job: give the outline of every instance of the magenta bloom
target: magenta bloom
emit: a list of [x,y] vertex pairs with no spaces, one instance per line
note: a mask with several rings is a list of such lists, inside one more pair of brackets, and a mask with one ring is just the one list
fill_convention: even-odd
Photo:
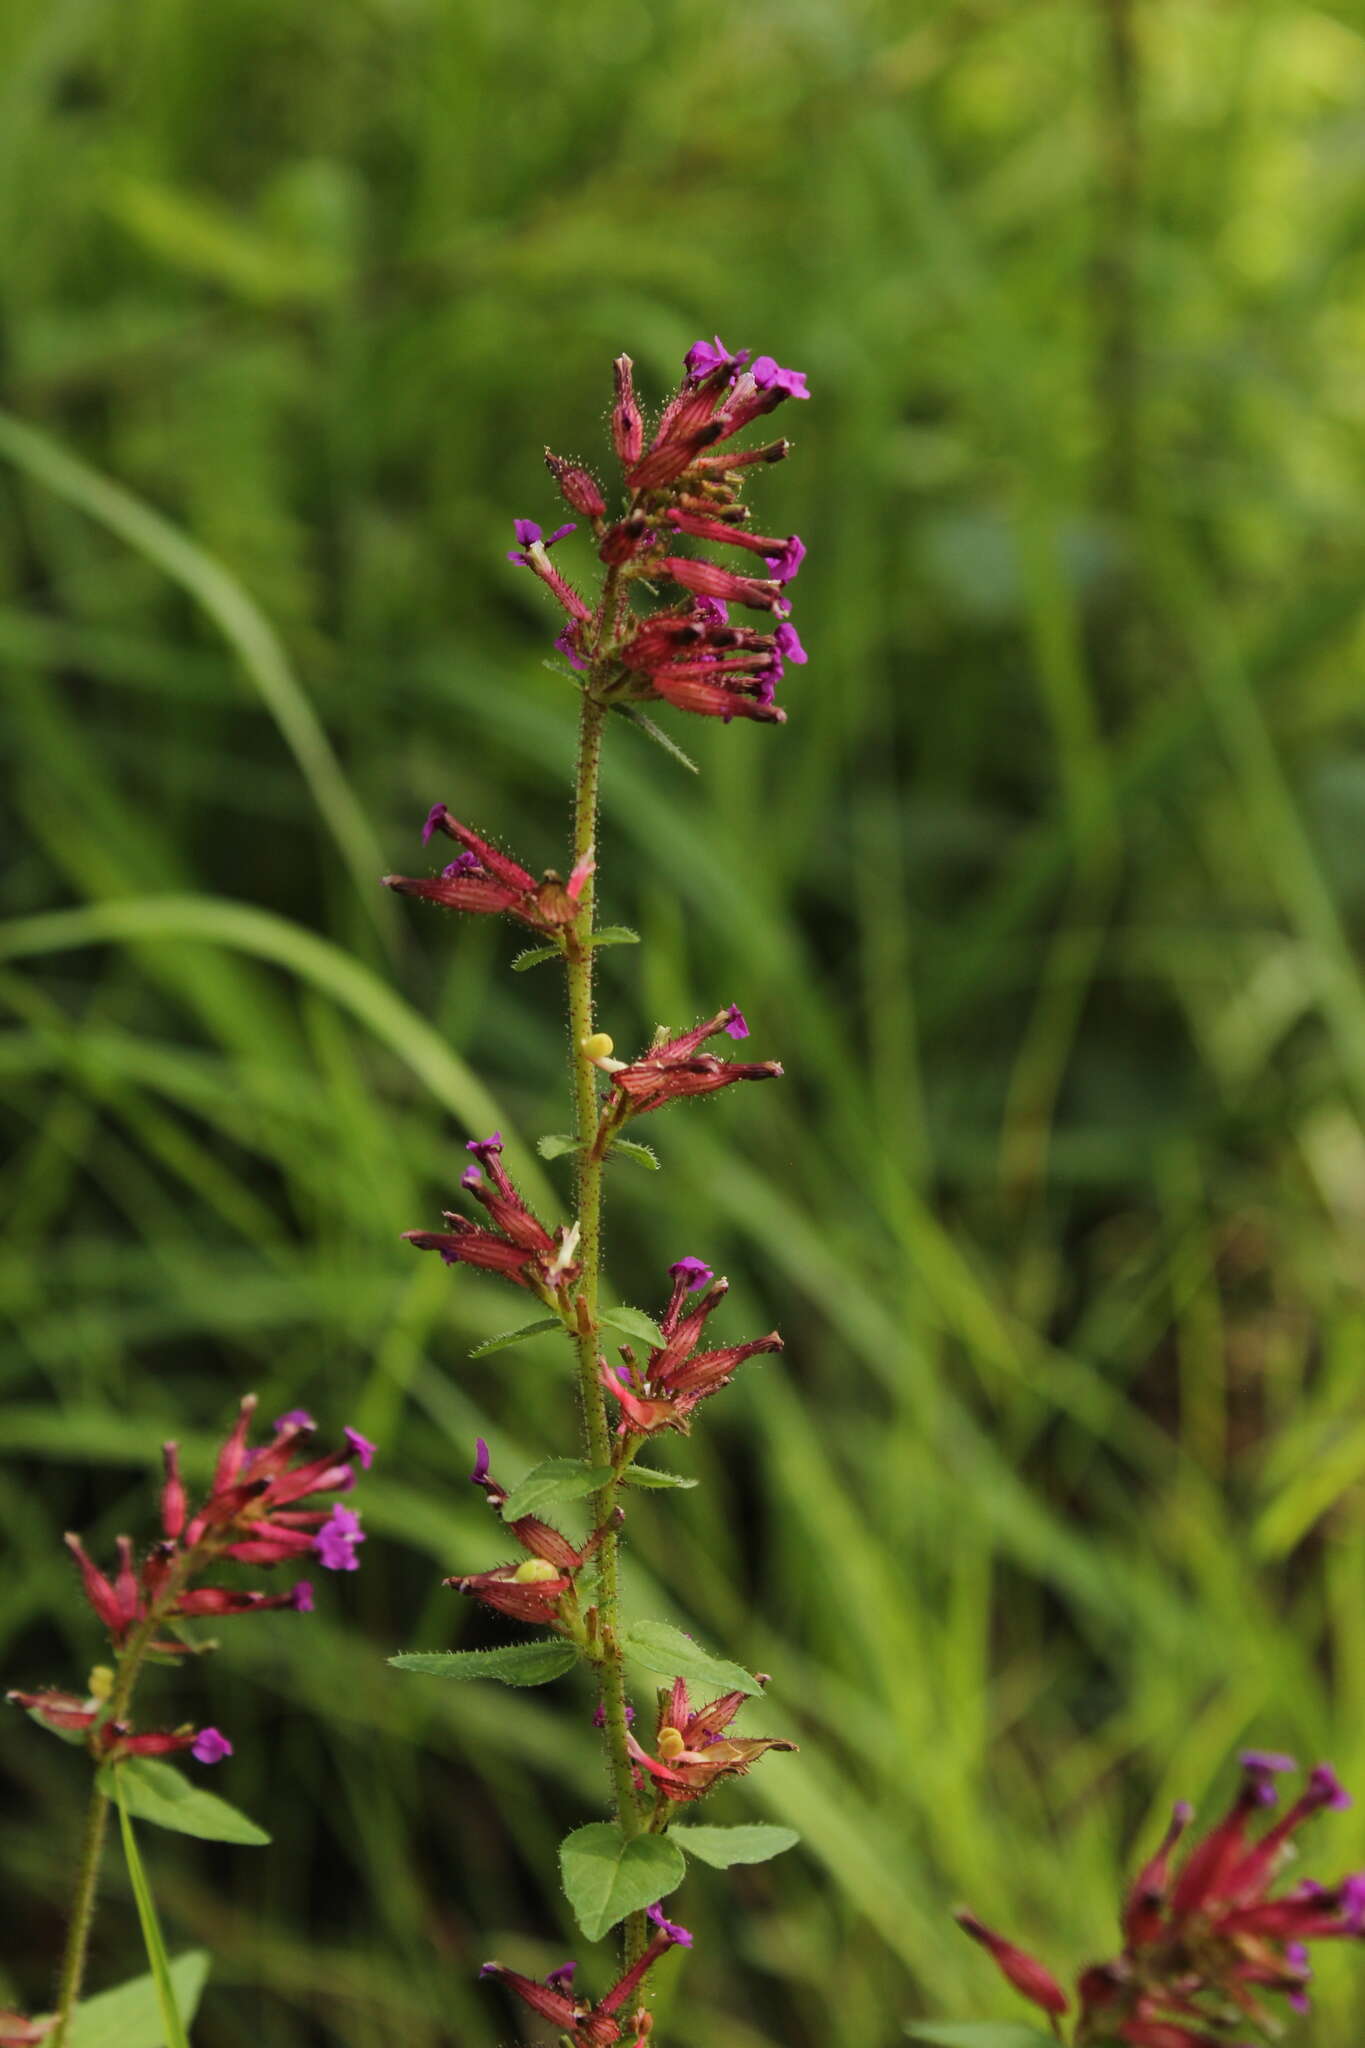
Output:
[[191,1746],[191,1753],[198,1762],[207,1765],[212,1765],[220,1762],[233,1754],[233,1744],[217,1728],[208,1727],[200,1731]]
[[360,1567],[356,1548],[367,1539],[361,1529],[359,1516],[352,1510],[338,1503],[314,1537],[312,1546],[324,1568],[337,1571],[355,1571]]
[[729,1018],[724,1027],[725,1033],[735,1040],[747,1038],[750,1034],[749,1027],[743,1013],[737,1005],[731,1004],[729,1012]]
[[376,1451],[376,1446],[351,1427],[346,1426],[343,1433],[347,1442],[353,1450],[362,1469],[369,1470]]
[[569,534],[576,530],[574,522],[562,525],[547,537],[543,537],[541,527],[533,520],[515,519],[514,532],[520,547],[508,551],[508,559],[520,565],[532,566],[526,551],[537,544],[547,549]]
[[811,396],[806,386],[806,374],[781,367],[771,356],[761,355],[753,361],[749,373],[758,389],[764,391],[774,389],[791,398],[806,400]]
[[688,1292],[693,1292],[709,1284],[714,1277],[712,1269],[702,1260],[689,1256],[674,1263],[668,1270],[674,1281],[683,1280]]
[[742,350],[737,353],[730,353],[717,334],[710,343],[703,339],[696,341],[684,355],[684,365],[690,379],[699,381],[719,370],[733,371],[748,361],[750,350]]
[[307,1581],[299,1581],[295,1585],[290,1596],[290,1604],[296,1613],[311,1613],[314,1609],[314,1598],[311,1583]]
[[298,1408],[289,1411],[278,1419],[275,1425],[276,1430],[291,1428],[303,1431],[314,1431],[317,1426],[313,1417],[305,1410]]

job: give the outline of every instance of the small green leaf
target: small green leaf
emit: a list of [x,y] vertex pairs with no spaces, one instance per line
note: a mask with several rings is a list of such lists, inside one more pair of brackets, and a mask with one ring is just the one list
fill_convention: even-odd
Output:
[[123,1846],[153,1984],[165,2048],[189,2048],[170,1972],[170,1968],[153,1896],[141,1859],[129,1813],[126,1785],[116,1776],[115,1781]]
[[96,1783],[105,1796],[120,1803],[132,1817],[200,1838],[254,1846],[268,1844],[271,1836],[219,1796],[200,1790],[170,1765],[159,1759],[133,1756],[100,1766]]
[[905,2031],[911,2037],[939,2048],[1057,2048],[1054,2037],[1031,2027],[1014,2022],[914,2022],[906,2024]]
[[670,1838],[680,1843],[686,1852],[713,1867],[722,1869],[737,1864],[760,1863],[780,1854],[799,1843],[800,1835],[788,1826],[755,1823],[726,1826],[694,1825],[676,1826],[670,1831]]
[[565,1325],[557,1318],[542,1318],[520,1327],[483,1341],[469,1353],[471,1359],[489,1355],[512,1346],[531,1337],[562,1329]]
[[642,1311],[629,1307],[618,1307],[601,1311],[599,1318],[601,1324],[619,1332],[634,1341],[654,1347],[662,1346],[666,1340],[657,1323]]
[[683,751],[653,720],[633,706],[623,704],[612,707],[637,725],[643,732],[686,769],[695,774],[699,773],[697,766]]
[[537,1140],[537,1151],[543,1158],[550,1160],[578,1150],[578,1140],[570,1134],[557,1133],[543,1136]]
[[487,1678],[518,1687],[544,1684],[566,1673],[579,1659],[579,1649],[566,1641],[548,1639],[476,1651],[402,1653],[387,1660],[393,1667],[426,1675],[465,1680]]
[[[72,2018],[66,2037],[67,2048],[166,2048],[166,2038],[154,1977],[145,1975],[81,2002]],[[181,1956],[169,1965],[169,1978],[179,2014],[187,2026],[193,2020],[210,1966],[206,1952],[194,1951]]]
[[601,927],[593,933],[590,942],[592,946],[614,945],[630,943],[640,944],[640,935],[631,928],[619,925]]
[[503,1518],[509,1523],[555,1502],[576,1499],[598,1491],[612,1480],[613,1474],[610,1467],[592,1467],[582,1460],[563,1458],[546,1460],[529,1472],[509,1494],[502,1508]]
[[587,1940],[597,1941],[630,1913],[645,1908],[675,1890],[686,1874],[683,1853],[665,1837],[640,1835],[628,1841],[617,1824],[603,1822],[583,1826],[565,1838],[559,1849],[563,1887]]
[[658,1156],[650,1146],[635,1141],[618,1138],[613,1138],[606,1153],[609,1158],[618,1154],[635,1161],[650,1170],[657,1171],[661,1168]]
[[643,1621],[628,1626],[621,1635],[621,1648],[651,1671],[707,1685],[713,1684],[725,1691],[737,1690],[756,1697],[763,1690],[750,1673],[736,1664],[712,1655],[677,1628],[659,1621]]
[[551,945],[523,950],[511,962],[512,971],[522,973],[537,965],[564,957],[563,948],[558,945]]
[[688,1489],[697,1486],[699,1482],[696,1478],[682,1476],[656,1468],[632,1463],[625,1470],[622,1476],[624,1483],[634,1484],[648,1489]]

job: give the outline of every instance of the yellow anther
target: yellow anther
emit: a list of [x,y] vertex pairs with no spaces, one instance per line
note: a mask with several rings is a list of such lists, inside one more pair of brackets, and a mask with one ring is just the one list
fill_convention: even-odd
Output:
[[531,1557],[522,1562],[513,1574],[513,1583],[524,1584],[541,1583],[557,1579],[560,1575],[559,1571],[549,1560],[536,1557]]
[[106,1700],[111,1696],[115,1681],[115,1673],[112,1667],[105,1665],[97,1665],[90,1671],[87,1683],[88,1696],[101,1702]]
[[580,1042],[580,1051],[589,1062],[611,1057],[614,1050],[614,1042],[610,1036],[603,1032],[597,1032],[584,1037]]
[[674,1726],[666,1725],[659,1734],[657,1745],[658,1754],[665,1759],[672,1759],[684,1751],[686,1744],[682,1732]]

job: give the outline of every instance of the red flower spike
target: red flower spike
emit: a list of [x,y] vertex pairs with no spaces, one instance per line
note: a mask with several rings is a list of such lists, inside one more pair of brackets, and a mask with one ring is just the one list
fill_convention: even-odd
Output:
[[730,1062],[698,1051],[700,1046],[733,1023],[733,1005],[692,1030],[654,1044],[645,1055],[611,1073],[612,1084],[625,1099],[630,1115],[640,1115],[683,1097],[710,1092],[741,1080],[766,1080],[782,1077],[783,1069],[778,1062]]
[[987,1927],[966,1909],[958,1909],[953,1916],[970,1937],[986,1948],[1009,1983],[1025,1998],[1055,2019],[1069,2009],[1069,2000],[1059,1984],[1042,1963]]
[[[603,1531],[595,1531],[580,1550],[559,1531],[533,1516],[524,1516],[511,1524],[511,1531],[528,1555],[522,1563],[503,1565],[485,1573],[448,1578],[444,1583],[492,1608],[525,1621],[558,1626],[560,1601],[574,1584],[577,1573],[598,1548]],[[506,1491],[489,1476],[483,1446],[473,1476],[496,1510],[506,1498]]]
[[581,1270],[573,1255],[578,1232],[560,1227],[554,1235],[530,1212],[501,1164],[502,1140],[496,1132],[490,1140],[470,1142],[480,1164],[470,1166],[461,1178],[464,1188],[485,1207],[497,1229],[487,1230],[452,1212],[442,1212],[448,1228],[445,1232],[408,1231],[402,1235],[419,1250],[437,1250],[447,1264],[465,1263],[498,1273],[550,1303],[558,1290],[573,1281]]
[[758,1758],[769,1750],[795,1751],[798,1745],[785,1739],[728,1737],[725,1733],[747,1694],[729,1692],[693,1713],[685,1682],[678,1679],[660,1708],[653,1756],[644,1750],[632,1733],[626,1736],[631,1755],[639,1766],[653,1778],[661,1796],[676,1802],[689,1802],[704,1796],[720,1779],[744,1775]]
[[[650,1968],[675,1944],[690,1945],[691,1939],[686,1930],[663,1922],[639,1959],[623,1973],[597,2005],[576,1999],[567,1987],[572,1981],[574,1965],[561,1966],[542,1984],[496,1962],[484,1963],[479,1976],[500,1979],[531,2009],[550,2022],[571,2042],[586,2044],[586,2048],[609,2048],[621,2038],[621,2025],[615,2016],[633,1996]],[[635,2034],[631,2048],[639,2048],[652,2028],[649,2016],[642,2010],[635,2011],[630,2022]]]

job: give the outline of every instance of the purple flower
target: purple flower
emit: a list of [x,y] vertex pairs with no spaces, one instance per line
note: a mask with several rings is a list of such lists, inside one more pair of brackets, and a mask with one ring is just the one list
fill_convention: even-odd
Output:
[[[1292,1942],[1285,1947],[1285,1961],[1302,1975],[1305,1985],[1313,1976],[1307,1944],[1299,1942]],[[1290,1993],[1288,2002],[1294,2011],[1305,2014],[1310,2008],[1310,2000],[1306,1990],[1302,1989]]]
[[501,1154],[503,1143],[500,1132],[495,1131],[488,1139],[466,1141],[466,1149],[474,1153],[481,1163],[486,1163],[488,1156],[495,1153]]
[[785,585],[795,578],[806,556],[807,550],[799,535],[792,535],[787,539],[778,555],[764,557],[765,562],[775,580]]
[[447,814],[447,806],[443,803],[439,802],[432,805],[422,827],[421,838],[424,845],[429,844],[431,837],[440,827],[441,821]]
[[289,1428],[301,1430],[315,1430],[317,1426],[315,1420],[305,1410],[298,1408],[289,1411],[278,1419],[274,1426],[277,1431]]
[[295,1583],[290,1598],[290,1605],[296,1613],[311,1613],[314,1609],[314,1599],[311,1583],[304,1581]]
[[218,1763],[233,1754],[233,1744],[215,1727],[207,1727],[200,1732],[191,1746],[191,1753],[201,1764],[210,1765]]
[[348,1444],[355,1454],[362,1468],[367,1471],[371,1466],[377,1447],[352,1427],[348,1426],[344,1430],[344,1435]]
[[757,388],[763,390],[776,387],[789,397],[806,400],[810,395],[806,387],[806,374],[783,368],[771,356],[763,355],[756,358],[750,366],[750,373]]
[[668,1270],[674,1280],[686,1279],[688,1292],[696,1291],[709,1284],[714,1277],[713,1270],[702,1260],[689,1256],[674,1263]]
[[693,1944],[693,1936],[690,1931],[678,1924],[670,1922],[663,1914],[661,1903],[657,1903],[648,1909],[646,1917],[675,1945],[690,1948]]
[[577,672],[585,672],[590,664],[579,653],[574,636],[574,627],[567,624],[553,643],[555,650],[562,654],[572,668]]
[[750,1034],[746,1019],[737,1005],[731,1004],[729,1014],[729,1018],[723,1028],[726,1034],[737,1040],[746,1038]]
[[729,623],[729,606],[723,599],[705,596],[699,596],[694,599],[693,611],[696,616],[705,619],[710,623],[724,625]]
[[568,1996],[572,1995],[573,1980],[576,1972],[576,1961],[570,1960],[549,1972],[544,1980],[546,1987]]
[[471,851],[465,850],[443,868],[442,879],[449,878],[478,871],[480,866],[477,856]]
[[1331,1810],[1341,1811],[1350,1809],[1353,1804],[1352,1797],[1341,1784],[1331,1764],[1321,1764],[1310,1772],[1308,1795],[1317,1803]]
[[1341,1907],[1346,1920],[1346,1931],[1353,1936],[1365,1933],[1365,1873],[1357,1873],[1346,1878],[1341,1887]]
[[485,1440],[480,1438],[476,1440],[476,1461],[474,1469],[469,1476],[472,1483],[482,1486],[488,1477],[490,1465],[489,1449]]
[[734,370],[749,360],[750,351],[742,350],[737,353],[730,353],[717,334],[709,344],[704,338],[694,343],[684,355],[684,365],[689,377],[697,382],[720,369]]
[[787,621],[777,625],[774,636],[775,652],[780,661],[789,660],[798,665],[804,665],[808,660],[808,655],[801,643],[796,628]]
[[[599,1729],[605,1727],[605,1708],[600,1701],[593,1713],[593,1725]],[[634,1708],[628,1701],[625,1705],[625,1718],[628,1725],[632,1724],[636,1717]]]
[[330,1570],[353,1571],[360,1567],[356,1549],[365,1539],[357,1512],[338,1504],[333,1507],[330,1517],[317,1532],[313,1547],[324,1567]]
[[535,545],[541,545],[547,549],[576,529],[575,523],[568,523],[560,527],[547,537],[543,537],[540,525],[532,520],[514,519],[514,531],[520,547],[507,551],[509,561],[526,566],[527,558],[525,550]]

